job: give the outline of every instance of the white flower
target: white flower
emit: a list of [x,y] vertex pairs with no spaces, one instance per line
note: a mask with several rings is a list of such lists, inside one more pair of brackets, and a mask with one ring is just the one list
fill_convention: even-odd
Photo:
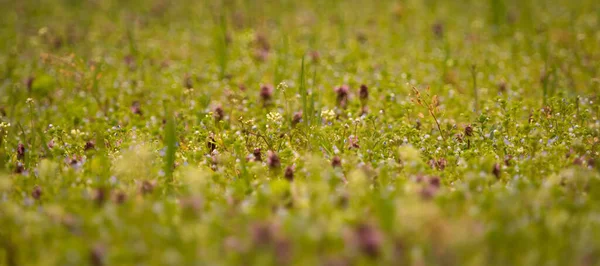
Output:
[[281,114],[277,112],[271,112],[267,114],[267,119],[272,122],[277,124],[281,123],[282,118],[283,119]]
[[286,92],[285,91],[288,87],[287,83],[284,81],[283,81],[277,85],[277,90],[281,90],[282,92]]
[[321,112],[321,116],[327,120],[331,120],[330,121],[335,119],[335,115],[336,116],[334,111],[330,109],[323,109]]

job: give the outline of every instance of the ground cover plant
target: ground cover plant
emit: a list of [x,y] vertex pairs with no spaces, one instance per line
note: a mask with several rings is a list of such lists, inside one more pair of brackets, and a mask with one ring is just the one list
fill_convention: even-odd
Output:
[[600,4],[595,0],[339,1],[133,0],[129,1],[3,0],[0,16],[0,265],[598,265],[600,261],[600,98]]

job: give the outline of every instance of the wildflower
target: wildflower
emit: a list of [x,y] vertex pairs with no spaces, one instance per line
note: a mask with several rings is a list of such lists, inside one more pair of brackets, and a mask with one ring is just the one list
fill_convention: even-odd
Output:
[[211,152],[216,149],[216,142],[213,136],[212,135],[208,137],[207,144],[207,150],[208,148],[209,152]]
[[282,120],[282,115],[280,113],[276,112],[271,112],[267,114],[267,119],[271,122],[276,124],[280,124]]
[[25,171],[24,166],[21,162],[17,162],[16,165],[14,172],[18,174],[20,174],[24,172]]
[[148,194],[153,192],[155,184],[154,183],[147,180],[144,180],[141,185],[140,190],[142,194]]
[[429,185],[434,186],[432,187],[439,188],[440,186],[440,178],[436,176],[434,176],[429,178]]
[[335,119],[336,115],[334,111],[330,109],[325,109],[321,111],[321,116],[327,120],[329,121],[333,121]]
[[464,132],[467,137],[469,137],[473,136],[473,129],[471,125],[469,125],[465,127]]
[[106,199],[106,190],[103,188],[96,188],[93,195],[93,199],[99,207],[102,203],[103,205]]
[[91,265],[95,266],[99,266],[104,265],[104,259],[106,251],[105,247],[103,245],[97,244],[90,250],[90,261]]
[[510,166],[511,162],[513,158],[513,156],[512,155],[508,155],[506,156],[505,157],[504,162],[506,166]]
[[501,92],[505,92],[507,88],[506,82],[502,81],[503,82],[498,83],[498,90]]
[[500,164],[496,163],[493,167],[492,172],[495,177],[499,179],[501,174],[501,169]]
[[35,199],[37,200],[40,199],[41,195],[42,195],[42,191],[41,186],[40,188],[37,184],[33,189],[31,193],[31,196]]
[[439,21],[435,23],[434,23],[432,27],[432,31],[437,38],[439,39],[443,38],[444,34],[444,28],[443,24]]
[[33,104],[34,102],[33,98],[27,98],[26,101],[27,104]]
[[267,60],[269,55],[269,51],[261,49],[256,49],[254,53],[254,58],[258,61],[263,62]]
[[254,224],[251,228],[251,233],[253,241],[253,243],[257,246],[264,246],[270,243],[274,240],[275,236],[275,228],[273,225],[266,223],[256,223],[258,224]]
[[294,126],[301,122],[302,120],[303,115],[302,111],[297,111],[299,112],[294,113],[292,120],[292,125]]
[[359,148],[361,146],[358,143],[359,140],[357,136],[351,135],[349,138],[349,149],[355,148]]
[[441,158],[439,159],[432,159],[429,161],[429,165],[433,168],[437,168],[439,170],[444,170],[447,165],[447,161],[445,158]]
[[259,148],[255,148],[253,151],[252,156],[253,154],[254,160],[258,161],[262,161],[261,153],[261,149]]
[[114,195],[114,199],[113,199],[115,203],[120,204],[124,203],[126,199],[127,195],[122,191],[116,191]]
[[364,115],[368,114],[368,107],[365,105],[361,107],[361,116]]
[[124,61],[127,66],[128,66],[130,70],[132,70],[136,68],[136,64],[135,59],[132,55],[128,55],[124,57]]
[[194,88],[193,87],[193,83],[191,75],[188,73],[187,72],[184,76],[184,84],[185,88],[190,89]]
[[338,156],[334,156],[331,161],[331,163],[332,167],[336,168],[337,167],[341,167],[341,163],[342,163],[340,158]]
[[140,102],[138,101],[134,101],[131,106],[130,109],[133,114],[140,115],[141,117],[142,113],[140,106]]
[[359,92],[359,97],[363,105],[365,105],[367,101],[369,96],[368,87],[364,84],[363,83],[360,87]]
[[463,134],[461,133],[457,133],[455,136],[455,140],[460,143],[464,142],[463,141]]
[[266,35],[262,33],[256,33],[255,38],[255,44],[257,45],[260,50],[267,52],[269,51],[271,47],[269,43],[268,39]]
[[211,162],[213,170],[214,169],[216,169],[218,164],[219,164],[220,160],[219,155],[217,151],[213,151],[210,158],[211,158]]
[[238,87],[240,91],[245,92],[247,89],[245,85],[243,84],[239,84]]
[[337,95],[336,101],[338,106],[342,108],[345,108],[347,104],[349,95],[349,89],[347,85],[343,85],[341,86],[334,89],[336,90],[334,90]]
[[68,158],[66,158],[66,162],[72,166],[73,167],[78,167],[78,166],[80,162],[77,157],[78,156],[73,155],[70,159]]
[[429,186],[425,186],[421,189],[421,193],[420,193],[422,198],[427,200],[432,198],[434,197],[436,192],[437,192],[437,188],[433,186],[427,185]]
[[32,86],[35,79],[33,76],[28,77],[25,81],[25,84],[28,92],[31,92],[32,90]]
[[238,252],[242,251],[242,245],[239,240],[236,237],[232,236],[228,236],[230,237],[226,237],[223,242],[225,249],[228,252]]
[[201,208],[203,203],[201,198],[197,196],[187,196],[189,197],[181,198],[179,202],[182,208],[182,209],[194,212],[194,213],[198,212]]
[[273,94],[273,89],[271,85],[264,85],[261,87],[260,96],[261,98],[264,106],[268,105],[271,102]]
[[360,224],[355,232],[356,238],[358,242],[358,246],[362,252],[371,257],[376,257],[379,255],[382,243],[382,235],[377,229],[370,225],[366,224]]
[[24,144],[20,143],[19,142],[17,149],[17,159],[19,160],[23,160],[24,158],[25,152],[25,148]]
[[267,165],[271,168],[274,169],[279,168],[281,164],[280,159],[276,153],[272,151],[268,151],[267,161]]
[[292,252],[291,244],[289,240],[283,239],[280,238],[275,241],[274,245],[277,262],[278,265],[288,265],[291,258],[291,250]]
[[288,87],[287,83],[285,81],[281,81],[283,82],[279,82],[281,83],[277,85],[277,90],[279,90],[283,92],[285,92],[285,91]]
[[293,181],[294,177],[294,173],[295,167],[293,165],[289,165],[291,166],[286,167],[284,175],[285,178],[290,181]]
[[86,151],[90,150],[95,149],[95,144],[94,142],[90,140],[89,142],[88,140],[85,144],[84,149]]
[[320,60],[320,55],[318,51],[311,51],[309,55],[313,63],[318,63]]
[[365,43],[368,39],[366,34],[363,32],[358,32],[356,35],[356,40],[361,43]]
[[213,116],[217,122],[222,120],[224,117],[225,116],[224,111],[221,105],[219,104],[215,106],[213,110]]

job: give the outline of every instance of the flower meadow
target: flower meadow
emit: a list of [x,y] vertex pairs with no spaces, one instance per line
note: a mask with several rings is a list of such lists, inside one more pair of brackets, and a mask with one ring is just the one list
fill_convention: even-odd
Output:
[[597,1],[535,0],[435,1],[431,0],[333,1],[154,0],[144,1],[4,0],[0,16],[0,265],[549,265],[600,265],[600,5]]

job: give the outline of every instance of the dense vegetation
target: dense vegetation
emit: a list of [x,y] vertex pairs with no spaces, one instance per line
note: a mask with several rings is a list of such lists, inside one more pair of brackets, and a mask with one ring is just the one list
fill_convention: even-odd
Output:
[[145,1],[1,0],[0,31],[0,265],[441,265],[598,265],[600,261],[600,4],[597,0],[379,1],[216,1]]

